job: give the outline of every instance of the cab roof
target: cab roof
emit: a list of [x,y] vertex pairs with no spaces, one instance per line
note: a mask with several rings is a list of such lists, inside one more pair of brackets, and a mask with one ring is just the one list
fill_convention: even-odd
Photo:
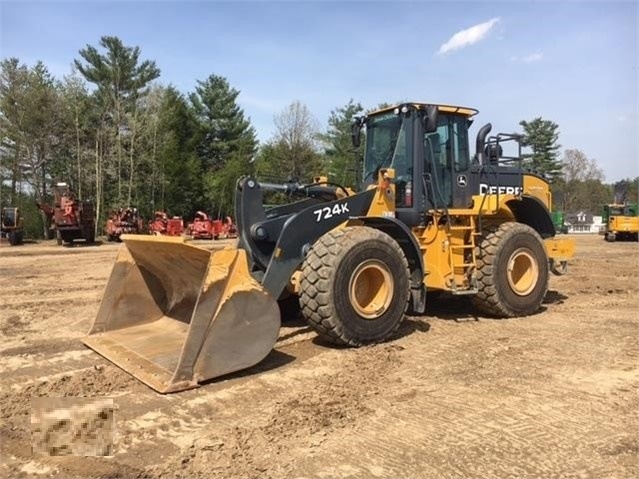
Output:
[[430,105],[437,106],[440,111],[448,113],[454,113],[469,117],[476,115],[479,111],[473,108],[452,105],[431,103],[409,102],[404,102],[370,112],[368,115],[375,115],[387,112],[392,111],[396,108],[404,106],[411,106],[419,110],[423,110]]

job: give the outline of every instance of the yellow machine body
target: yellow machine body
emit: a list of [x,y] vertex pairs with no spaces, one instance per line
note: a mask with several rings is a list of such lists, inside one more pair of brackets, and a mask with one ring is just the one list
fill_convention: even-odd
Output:
[[[386,142],[387,156],[365,158],[363,181],[358,193],[317,176],[312,184],[269,184],[246,176],[235,184],[235,217],[239,233],[238,245],[214,252],[173,237],[125,235],[98,312],[85,344],[162,394],[192,388],[205,381],[253,366],[268,355],[277,340],[280,323],[279,301],[297,293],[302,314],[317,332],[336,344],[355,346],[383,341],[395,332],[409,305],[418,314],[424,313],[426,290],[483,295],[484,311],[504,318],[537,312],[546,292],[549,269],[560,275],[575,251],[572,239],[557,239],[549,211],[552,200],[548,184],[542,177],[499,164],[500,136],[487,138],[489,123],[478,133],[476,162],[471,163],[467,145],[459,139],[455,155],[443,152],[452,143],[445,138],[464,137],[475,109],[445,105],[405,104],[368,114],[370,118],[354,125],[360,128],[367,122],[367,141]],[[480,268],[492,252],[481,258],[483,239],[491,237],[500,245],[506,259],[497,267]],[[276,191],[299,200],[270,208],[263,207],[263,191]],[[500,280],[502,290],[514,297],[512,301],[485,295],[493,280]],[[353,144],[359,146],[358,129],[353,129]],[[519,283],[519,271],[531,281]],[[499,183],[499,169],[509,182]]]

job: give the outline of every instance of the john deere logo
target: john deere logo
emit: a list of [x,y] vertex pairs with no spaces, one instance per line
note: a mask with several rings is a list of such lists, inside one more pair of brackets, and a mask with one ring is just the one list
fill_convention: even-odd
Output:
[[458,175],[457,180],[457,185],[460,187],[466,187],[467,185],[467,179],[465,175]]

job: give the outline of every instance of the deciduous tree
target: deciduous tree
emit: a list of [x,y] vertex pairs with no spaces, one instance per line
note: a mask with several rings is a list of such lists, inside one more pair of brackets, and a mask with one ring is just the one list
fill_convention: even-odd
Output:
[[318,123],[307,107],[299,101],[294,101],[274,118],[276,132],[274,136],[262,149],[258,164],[258,173],[264,175],[285,177],[302,181],[309,181],[314,176],[324,173],[324,166],[319,152],[318,137]]
[[555,181],[555,188],[561,192],[562,203],[559,207],[564,211],[573,212],[578,209],[586,209],[590,211],[596,211],[598,207],[593,210],[593,203],[588,198],[588,194],[585,190],[586,184],[592,191],[592,197],[599,197],[608,193],[600,187],[604,179],[603,171],[599,167],[596,160],[588,158],[583,152],[577,149],[569,149],[564,152],[563,159],[561,163],[562,169],[561,177]]

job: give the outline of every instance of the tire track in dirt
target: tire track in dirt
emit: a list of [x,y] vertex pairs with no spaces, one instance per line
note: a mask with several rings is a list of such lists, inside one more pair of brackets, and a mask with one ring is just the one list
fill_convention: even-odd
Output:
[[[73,350],[51,355],[45,358],[41,355],[37,355],[25,354],[17,356],[0,356],[0,367],[5,373],[4,378],[0,378],[0,384],[11,375],[11,381],[21,383],[20,378],[25,376],[28,377],[37,377],[40,372],[52,372],[56,366],[67,367],[79,361],[86,363],[86,359],[92,354],[90,350],[86,349],[71,349]],[[38,363],[44,363],[39,366]]]
[[[139,473],[135,468],[140,452],[156,450],[158,441],[165,440],[167,450],[177,453],[180,449],[171,442],[169,438],[183,445],[185,437],[190,438],[189,447],[209,424],[208,420],[194,425],[194,417],[211,417],[213,410],[208,403],[219,396],[232,405],[245,397],[244,391],[234,397],[233,388],[240,388],[241,392],[245,383],[258,385],[261,372],[281,366],[280,355],[296,360],[297,366],[307,359],[322,353],[326,348],[313,346],[308,340],[309,333],[301,327],[283,327],[286,344],[279,344],[275,359],[267,358],[264,362],[248,371],[230,379],[212,383],[200,389],[177,395],[162,396],[154,392],[92,351],[76,349],[84,346],[78,341],[67,341],[61,340],[59,344],[42,342],[42,350],[47,353],[47,362],[40,366],[16,367],[2,382],[2,392],[0,396],[0,419],[4,431],[9,430],[16,441],[8,441],[8,450],[17,458],[18,464],[30,457],[24,452],[18,452],[16,443],[28,440],[29,430],[27,415],[31,406],[30,398],[36,396],[86,396],[111,397],[115,394],[121,397],[115,401],[125,406],[118,414],[120,421],[124,420],[118,456],[122,461],[122,468]],[[83,477],[92,476],[95,470],[81,470],[58,463],[67,459],[51,458],[30,465],[41,470],[60,470]],[[32,354],[38,345],[7,349],[8,355],[2,359],[17,359],[22,362],[14,366],[23,366],[39,354]],[[225,426],[230,429],[242,418],[231,417]],[[286,387],[286,381],[279,381],[281,389]],[[76,354],[82,356],[82,360],[76,361]],[[310,373],[315,376],[319,372],[314,369]],[[207,388],[214,391],[202,395]],[[107,475],[114,473],[112,468],[107,470]],[[97,467],[98,471],[105,471],[104,467]],[[52,364],[58,358],[59,364]],[[215,422],[221,424],[218,416]],[[295,334],[295,330],[300,330],[300,334]],[[135,397],[130,396],[135,390]]]
[[[162,477],[175,473],[173,463],[182,464],[181,477],[262,477],[283,476],[293,469],[294,457],[288,454],[292,451],[312,450],[321,446],[327,436],[354,425],[363,417],[373,413],[364,405],[366,398],[380,393],[378,382],[398,361],[395,345],[388,345],[357,351],[328,351],[301,364],[294,364],[288,370],[268,373],[238,387],[204,398],[205,404],[216,409],[218,416],[235,404],[240,397],[253,407],[238,417],[237,409],[233,407],[226,420],[216,417],[215,421],[185,435],[178,433],[180,451],[163,464],[151,467],[145,471],[153,477]],[[352,383],[352,375],[356,372],[363,381],[358,386]],[[187,406],[185,417],[191,416],[194,407]],[[201,405],[203,397],[195,400]],[[337,364],[336,355],[342,356]]]
[[0,402],[1,418],[7,418],[28,414],[30,410],[30,403],[31,397],[64,396],[108,397],[111,393],[127,391],[139,387],[139,383],[129,375],[115,366],[108,364],[83,369],[78,373],[64,374],[59,377],[49,377],[38,380],[33,384],[29,384],[17,391],[0,391]]
[[[621,466],[612,464],[602,453],[597,438],[618,436],[618,431],[624,429],[624,418],[618,417],[604,424],[592,420],[593,415],[605,414],[608,407],[607,395],[598,396],[554,382],[540,389],[537,381],[521,381],[512,387],[496,386],[487,390],[479,384],[454,384],[448,375],[432,374],[428,385],[404,376],[389,377],[385,397],[365,405],[376,412],[359,431],[346,431],[343,436],[330,438],[321,457],[308,458],[290,473],[295,475],[309,470],[320,476],[379,477],[504,477],[516,471],[518,477],[547,477],[561,475],[573,476],[580,471],[590,477],[620,477],[630,458],[627,445],[630,438],[626,435],[616,441],[626,457]],[[627,407],[636,406],[635,399],[629,391],[620,401]],[[482,391],[482,395],[473,394],[474,400],[468,401],[469,394],[475,387]],[[409,352],[403,355],[406,367],[412,366]],[[393,394],[398,401],[387,401]],[[331,457],[331,463],[326,462],[325,457]]]

